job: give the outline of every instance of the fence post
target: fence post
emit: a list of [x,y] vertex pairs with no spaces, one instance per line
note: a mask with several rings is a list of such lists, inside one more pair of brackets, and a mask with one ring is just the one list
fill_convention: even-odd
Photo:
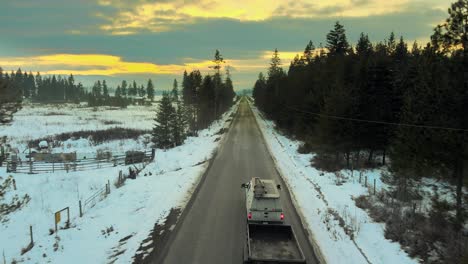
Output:
[[365,179],[365,187],[367,187],[367,182],[368,178],[366,174]]
[[15,179],[13,179],[13,184],[14,190],[17,190],[16,183]]
[[375,196],[376,193],[376,179],[374,179],[374,187],[373,190]]
[[71,227],[70,226],[70,218],[69,207],[67,207],[67,228]]
[[359,173],[359,182],[361,185],[362,172],[361,170]]
[[155,157],[155,149],[153,148],[151,152],[151,160],[153,161]]
[[32,174],[33,172],[32,157],[31,151],[31,147],[29,147],[29,162],[30,172],[28,173]]
[[54,216],[55,228],[55,232],[57,235],[58,229],[58,225],[57,227],[58,222],[59,221],[57,221],[60,216],[57,216],[57,213],[61,214],[59,213],[61,212],[56,212]]
[[110,194],[110,181],[109,179],[107,184],[108,188],[108,194]]
[[81,218],[83,214],[82,213],[82,204],[80,199],[79,201],[79,210],[80,216]]
[[52,162],[52,172],[56,171],[55,170],[55,162]]
[[35,244],[34,243],[33,236],[33,232],[32,225],[30,225],[30,235],[31,245]]

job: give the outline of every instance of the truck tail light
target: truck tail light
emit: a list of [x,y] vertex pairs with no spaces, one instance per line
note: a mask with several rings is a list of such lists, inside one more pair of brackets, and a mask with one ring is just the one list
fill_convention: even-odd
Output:
[[252,213],[250,211],[248,214],[248,219],[252,219]]
[[281,213],[280,215],[280,219],[283,220],[284,220],[284,213]]

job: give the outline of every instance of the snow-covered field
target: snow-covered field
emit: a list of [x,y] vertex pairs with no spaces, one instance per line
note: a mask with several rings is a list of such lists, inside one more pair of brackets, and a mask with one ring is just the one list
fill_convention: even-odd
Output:
[[[0,254],[4,253],[7,264],[15,260],[21,263],[106,263],[114,261],[118,263],[129,263],[143,240],[147,238],[156,222],[163,222],[172,208],[183,207],[189,198],[214,151],[220,143],[217,133],[222,127],[229,125],[229,115],[237,109],[237,105],[220,120],[209,128],[200,132],[198,137],[188,138],[184,145],[167,151],[157,150],[155,162],[149,164],[135,181],[128,179],[123,187],[117,189],[113,184],[117,178],[119,170],[128,171],[126,166],[83,172],[38,174],[33,175],[23,174],[13,174],[18,190],[9,188],[2,202],[9,203],[14,195],[23,196],[27,194],[32,198],[24,207],[7,215],[7,220],[0,224]],[[41,128],[40,123],[28,123],[35,118],[28,115],[45,113],[51,109],[25,108],[20,112],[12,126],[7,129],[6,134],[26,139],[48,135],[55,132],[74,131],[78,128],[89,129],[102,128],[100,120],[116,120],[122,117],[125,127],[149,129],[153,121],[147,117],[154,111],[143,111],[138,107],[130,107],[126,110],[120,110],[114,115],[109,115],[107,111],[87,112],[62,109],[56,110],[69,115],[53,118],[47,128]],[[85,208],[83,218],[79,217],[78,200],[83,201],[105,185],[110,180],[111,194],[91,208]],[[58,231],[58,236],[49,234],[49,229],[54,229],[54,212],[66,207],[70,208],[71,228]],[[20,251],[29,244],[29,228],[31,224],[34,232],[34,247],[22,256]],[[69,122],[81,122],[89,113],[98,116],[90,122],[68,125]],[[0,168],[0,184],[4,181],[7,175],[4,168]],[[60,227],[66,220],[66,212],[62,212]],[[82,147],[86,149],[86,141],[84,145],[77,144],[76,148]],[[21,127],[23,125],[29,128],[17,130]],[[119,256],[114,256],[116,252],[122,252]]]
[[15,114],[12,124],[6,127],[2,127],[0,133],[0,137],[5,136],[9,137],[9,143],[23,151],[26,145],[29,141],[63,133],[94,130],[106,130],[112,128],[125,128],[143,130],[150,130],[153,126],[157,105],[149,106],[130,106],[124,109],[113,107],[104,107],[90,108],[74,104],[56,105],[26,104],[20,111]]
[[382,170],[371,170],[362,174],[362,183],[359,183],[359,173],[355,172],[351,175],[351,171],[343,170],[339,174],[322,172],[312,167],[310,161],[314,154],[299,154],[297,150],[301,142],[290,140],[276,131],[272,122],[264,119],[260,112],[252,105],[253,110],[271,153],[285,181],[289,188],[305,224],[313,235],[312,239],[319,248],[325,261],[330,264],[339,263],[418,263],[417,259],[412,259],[401,249],[399,245],[384,238],[384,224],[375,223],[364,210],[356,207],[353,197],[368,194],[370,190],[363,185],[366,177],[370,186],[376,179],[376,189],[383,188],[380,178]]

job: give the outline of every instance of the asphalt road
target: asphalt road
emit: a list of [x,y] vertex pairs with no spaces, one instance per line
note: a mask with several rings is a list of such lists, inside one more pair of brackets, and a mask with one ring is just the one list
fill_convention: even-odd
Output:
[[[270,178],[281,182],[273,161],[266,147],[248,103],[244,100],[240,105],[239,109],[225,140],[205,177],[206,177],[193,201],[186,210],[185,214],[163,248],[154,263],[181,264],[207,264],[242,263],[243,246],[246,238],[246,218],[244,190],[240,188],[241,183],[247,182],[252,177]],[[305,256],[308,264],[317,263],[313,250],[307,239],[303,228],[293,206],[286,186],[282,185],[282,201],[285,214],[286,223],[292,225]]]

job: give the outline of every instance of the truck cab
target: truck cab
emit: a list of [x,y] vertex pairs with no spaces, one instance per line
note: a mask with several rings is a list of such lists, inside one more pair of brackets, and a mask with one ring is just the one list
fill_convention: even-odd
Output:
[[284,222],[284,213],[281,204],[279,191],[281,188],[274,180],[270,180],[257,178],[254,178],[247,183],[241,185],[245,189],[246,197],[247,222],[272,223],[280,224]]

